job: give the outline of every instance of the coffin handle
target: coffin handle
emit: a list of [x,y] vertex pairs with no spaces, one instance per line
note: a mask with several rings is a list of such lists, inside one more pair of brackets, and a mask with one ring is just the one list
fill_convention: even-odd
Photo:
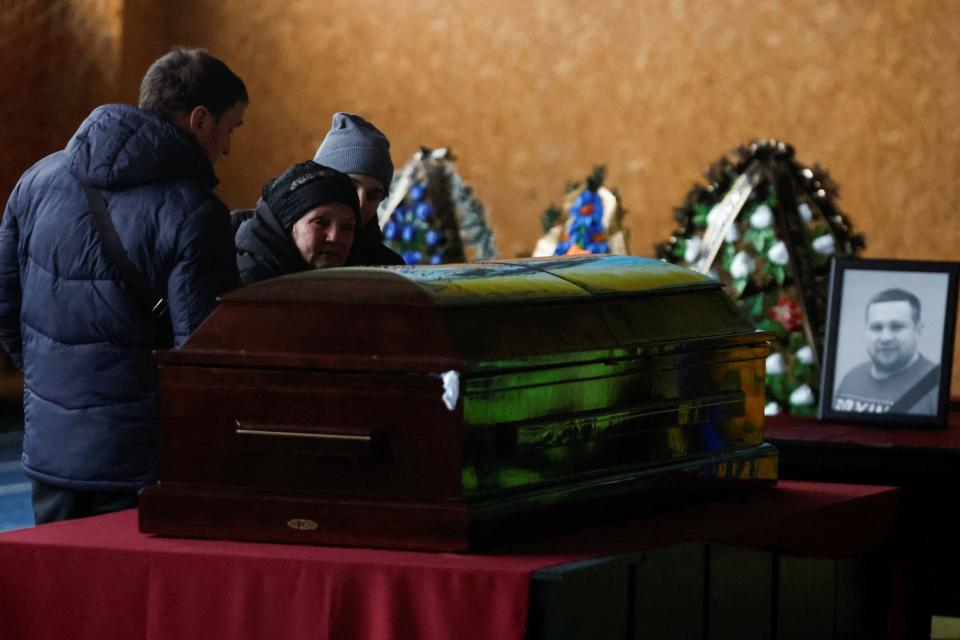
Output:
[[382,458],[385,453],[385,440],[376,433],[360,434],[293,430],[279,425],[256,425],[243,423],[238,419],[234,419],[235,434],[241,441],[263,449],[291,448],[301,453],[342,457],[373,458]]

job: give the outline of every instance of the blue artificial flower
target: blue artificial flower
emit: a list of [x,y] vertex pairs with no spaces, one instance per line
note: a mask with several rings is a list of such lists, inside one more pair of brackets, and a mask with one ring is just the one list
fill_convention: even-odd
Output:
[[433,210],[431,205],[424,203],[420,203],[416,208],[416,214],[419,219],[425,221],[427,221]]
[[416,184],[410,189],[409,194],[410,198],[415,202],[423,202],[427,190],[426,183],[421,182]]
[[416,234],[416,230],[412,225],[408,225],[403,227],[401,236],[404,242],[412,242]]
[[425,241],[428,246],[432,246],[436,245],[439,240],[440,235],[437,231],[433,229],[428,229],[425,235]]
[[602,199],[596,197],[594,204],[594,211],[593,215],[599,220],[601,220],[604,212],[604,207]]
[[383,235],[385,239],[389,240],[393,240],[395,238],[397,231],[397,227],[396,223],[390,219],[384,227],[383,231]]

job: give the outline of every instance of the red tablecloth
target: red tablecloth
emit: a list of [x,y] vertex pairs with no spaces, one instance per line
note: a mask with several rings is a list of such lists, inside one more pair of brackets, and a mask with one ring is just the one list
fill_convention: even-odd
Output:
[[84,639],[163,640],[250,638],[365,640],[475,638],[521,640],[524,636],[531,578],[534,570],[561,563],[699,539],[780,549],[794,554],[841,557],[872,551],[889,541],[898,507],[899,492],[889,487],[782,482],[777,486],[604,526],[502,548],[483,554],[453,554],[172,539],[144,535],[137,532],[135,510],[0,534],[0,637],[4,640]]

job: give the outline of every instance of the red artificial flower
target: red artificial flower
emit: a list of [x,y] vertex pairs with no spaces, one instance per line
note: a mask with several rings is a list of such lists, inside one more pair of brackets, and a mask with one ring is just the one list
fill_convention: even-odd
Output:
[[590,254],[590,251],[587,250],[572,242],[565,255],[577,255]]
[[769,317],[778,322],[788,331],[792,331],[799,327],[802,319],[802,311],[800,305],[792,299],[782,295],[776,304],[768,310]]

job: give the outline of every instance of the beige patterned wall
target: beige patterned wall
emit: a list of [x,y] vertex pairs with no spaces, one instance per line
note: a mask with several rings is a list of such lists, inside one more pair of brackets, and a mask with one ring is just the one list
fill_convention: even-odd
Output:
[[[949,0],[822,0],[808,4],[786,0],[405,0],[169,0],[159,8],[146,0],[113,0],[124,7],[122,56],[114,68],[120,86],[102,99],[135,101],[137,83],[148,63],[172,43],[204,45],[225,59],[247,82],[252,99],[245,126],[235,134],[234,154],[220,163],[221,195],[233,208],[253,204],[262,183],[291,163],[311,156],[336,109],[364,113],[392,138],[395,161],[402,164],[420,145],[453,146],[461,173],[487,205],[502,256],[530,252],[540,232],[539,217],[545,205],[561,197],[565,181],[585,176],[596,163],[608,165],[608,183],[619,187],[627,208],[632,252],[644,256],[673,229],[672,211],[709,163],[736,145],[762,135],[792,142],[801,162],[826,166],[843,191],[839,205],[867,237],[868,257],[959,259],[960,223],[954,214],[960,195],[960,3]],[[77,78],[80,71],[93,76],[83,40],[73,37],[40,63],[69,73],[60,95],[75,109],[61,114],[56,105],[40,100],[58,141],[78,123],[76,92],[93,95]],[[20,150],[4,152],[0,185],[12,184],[8,171],[28,165]],[[32,78],[37,71],[22,54],[14,67],[0,70],[3,78]],[[24,36],[19,45],[1,44],[5,51],[37,51],[32,38]],[[3,110],[14,117],[30,110],[31,99],[19,95],[17,106]],[[49,2],[12,2],[39,12]],[[0,30],[11,28],[4,10]],[[109,68],[99,82],[108,89]]]

